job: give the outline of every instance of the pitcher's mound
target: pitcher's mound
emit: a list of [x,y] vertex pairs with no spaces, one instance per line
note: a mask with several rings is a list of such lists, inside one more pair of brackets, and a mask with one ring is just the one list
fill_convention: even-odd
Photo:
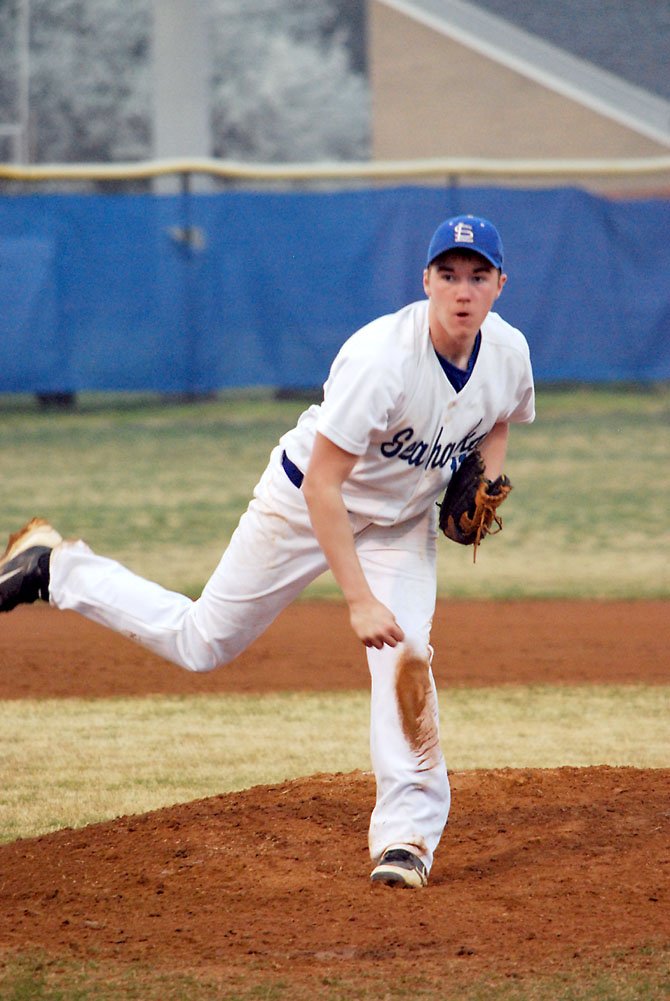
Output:
[[420,973],[422,984],[470,982],[479,976],[515,976],[590,968],[640,966],[649,952],[657,958],[670,938],[670,901],[668,892],[670,771],[603,768],[455,773],[453,812],[426,889],[409,891],[369,884],[366,832],[375,790],[369,774],[321,775],[194,802],[150,813],[0,846],[0,941],[11,950],[35,947],[98,962],[145,965],[154,970],[189,971],[227,983],[265,983],[274,977],[293,984],[291,998],[317,997],[316,985],[330,974],[358,984],[375,978],[379,985]]

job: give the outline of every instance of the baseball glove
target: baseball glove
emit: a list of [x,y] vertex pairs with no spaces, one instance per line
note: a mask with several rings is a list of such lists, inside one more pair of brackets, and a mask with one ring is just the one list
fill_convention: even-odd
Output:
[[439,505],[439,527],[448,538],[460,544],[474,546],[473,562],[476,561],[477,548],[486,534],[494,534],[502,529],[502,521],[496,510],[513,488],[507,476],[503,475],[492,481],[485,477],[483,459],[478,449],[474,449],[461,464],[449,483],[445,494]]

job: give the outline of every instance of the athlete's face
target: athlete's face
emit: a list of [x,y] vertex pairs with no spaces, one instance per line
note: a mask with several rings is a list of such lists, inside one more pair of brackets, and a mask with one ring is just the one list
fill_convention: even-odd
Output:
[[476,336],[486,316],[501,292],[507,276],[499,273],[483,256],[471,252],[449,251],[438,258],[424,272],[424,290],[429,299],[429,323],[431,338],[437,351],[458,364],[464,354],[466,364]]

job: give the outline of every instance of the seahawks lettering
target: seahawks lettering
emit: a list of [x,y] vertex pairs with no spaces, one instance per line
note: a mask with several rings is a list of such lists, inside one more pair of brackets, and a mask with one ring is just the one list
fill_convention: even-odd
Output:
[[[457,442],[452,441],[441,444],[444,428],[441,426],[435,439],[432,444],[415,436],[414,427],[404,428],[394,434],[392,440],[382,443],[380,448],[381,454],[386,458],[397,458],[412,466],[422,466],[426,469],[444,468],[451,459],[454,470],[457,463],[482,442],[488,432],[476,434],[482,422],[480,420],[473,429]],[[458,455],[458,459],[452,458]]]

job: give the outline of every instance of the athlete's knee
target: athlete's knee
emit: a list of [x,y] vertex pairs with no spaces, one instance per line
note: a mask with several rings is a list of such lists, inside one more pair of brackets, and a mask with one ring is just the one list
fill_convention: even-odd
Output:
[[181,642],[178,646],[178,664],[189,672],[196,673],[208,673],[229,663],[232,657],[227,657],[225,653],[209,644],[199,637],[197,642]]
[[191,673],[208,673],[223,665],[217,660],[210,658],[203,658],[202,656],[194,657],[191,656],[179,659],[179,665]]

